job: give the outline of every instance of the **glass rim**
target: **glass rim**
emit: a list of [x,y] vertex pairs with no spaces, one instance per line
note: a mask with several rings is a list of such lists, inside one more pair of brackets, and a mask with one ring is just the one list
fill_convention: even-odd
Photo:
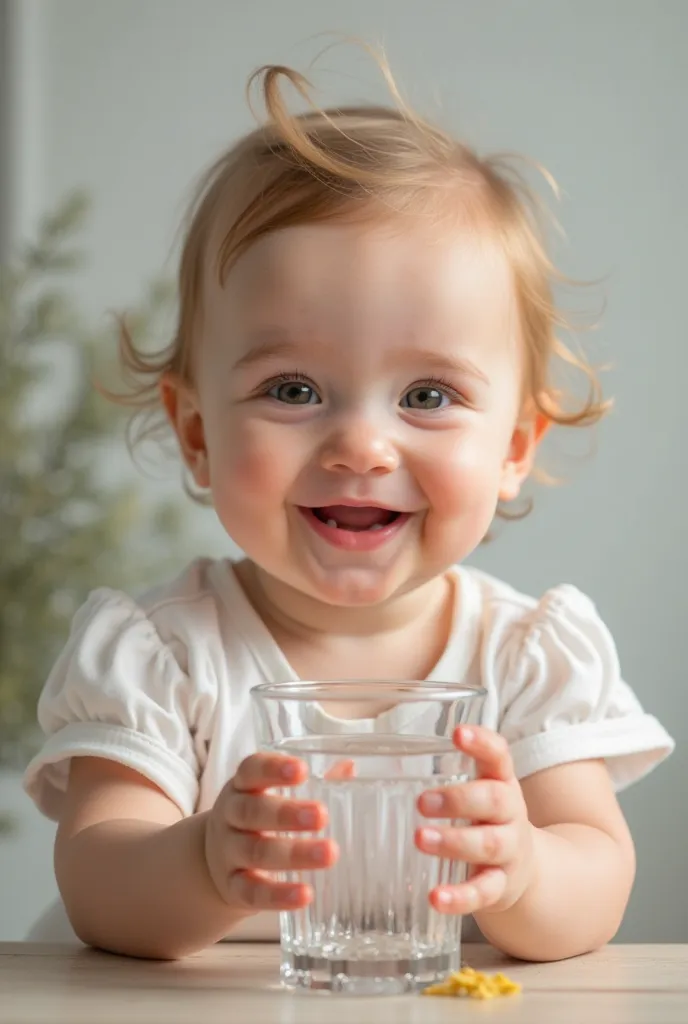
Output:
[[289,700],[299,702],[318,701],[322,703],[361,700],[389,700],[395,703],[418,703],[426,701],[441,701],[446,703],[486,696],[488,691],[480,685],[448,683],[437,681],[411,680],[405,681],[394,680],[335,679],[331,680],[311,681],[305,680],[284,682],[262,683],[250,689],[252,697],[267,700]]

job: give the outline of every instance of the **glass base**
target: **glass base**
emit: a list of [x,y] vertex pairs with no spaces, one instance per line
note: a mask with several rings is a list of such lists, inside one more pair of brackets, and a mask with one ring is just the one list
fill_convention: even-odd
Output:
[[283,983],[290,988],[328,991],[340,994],[369,996],[376,995],[397,995],[415,992],[444,979],[447,975],[459,969],[460,957],[458,952],[445,952],[414,959],[338,959],[308,954],[296,954],[283,950],[281,973]]

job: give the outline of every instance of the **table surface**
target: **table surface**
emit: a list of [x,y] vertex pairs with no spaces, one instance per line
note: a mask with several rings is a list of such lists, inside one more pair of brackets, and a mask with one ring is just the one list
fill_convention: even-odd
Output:
[[506,961],[488,946],[465,946],[463,959],[473,967],[490,971],[503,970],[525,986],[522,995],[482,1002],[465,999],[416,996],[359,998],[317,993],[293,993],[281,990],[278,980],[279,948],[269,943],[223,944],[180,962],[150,962],[117,957],[79,947],[23,943],[0,943],[0,1024],[187,1024],[228,1024],[233,1021],[284,1024],[428,1024],[484,1020],[485,1016],[510,1024],[583,1024],[587,1021],[609,1024],[686,1024],[688,1020],[688,945],[613,945],[595,954],[555,964],[525,964]]

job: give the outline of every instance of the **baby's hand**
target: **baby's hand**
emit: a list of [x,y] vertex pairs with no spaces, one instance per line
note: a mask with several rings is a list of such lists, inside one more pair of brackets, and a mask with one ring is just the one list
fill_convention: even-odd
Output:
[[425,792],[419,799],[419,810],[427,817],[465,820],[468,824],[459,827],[441,826],[417,829],[415,843],[422,852],[466,862],[470,866],[468,880],[455,886],[439,886],[430,893],[431,904],[443,913],[468,914],[488,908],[492,911],[506,910],[518,901],[530,883],[533,871],[533,831],[519,783],[515,776],[509,749],[504,739],[493,731],[478,727],[458,727],[454,735],[454,744],[477,762],[477,777],[474,781]]
[[245,914],[267,909],[292,910],[306,906],[312,898],[312,890],[307,884],[278,881],[272,873],[277,872],[325,868],[333,864],[338,856],[337,845],[328,839],[292,839],[273,833],[288,832],[318,832],[327,825],[327,811],[320,803],[288,799],[265,791],[274,788],[299,785],[307,779],[307,767],[297,758],[276,754],[258,753],[244,759],[234,777],[221,791],[206,821],[205,855],[210,875],[222,899],[230,906]]

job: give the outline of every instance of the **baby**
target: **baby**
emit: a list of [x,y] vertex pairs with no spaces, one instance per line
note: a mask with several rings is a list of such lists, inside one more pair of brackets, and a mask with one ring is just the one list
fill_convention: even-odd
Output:
[[[82,941],[118,953],[154,958],[180,958],[234,934],[258,911],[302,908],[313,896],[308,886],[280,881],[284,870],[328,869],[338,855],[331,839],[285,835],[323,831],[327,815],[319,804],[276,796],[272,789],[305,780],[307,767],[294,757],[256,752],[249,693],[260,682],[302,679],[422,679],[483,685],[488,690],[482,728],[458,729],[453,741],[476,762],[475,781],[422,795],[418,805],[428,824],[407,838],[428,855],[454,858],[471,865],[464,884],[438,887],[428,897],[439,913],[473,915],[486,940],[515,957],[549,961],[590,951],[613,937],[623,916],[634,878],[634,846],[614,793],[642,776],[672,750],[672,740],[621,679],[615,646],[591,602],[571,586],[557,587],[536,600],[462,564],[486,536],[497,510],[518,498],[547,427],[592,425],[607,411],[593,369],[572,355],[555,335],[561,321],[551,291],[555,275],[524,191],[506,164],[480,156],[403,105],[343,108],[290,115],[281,90],[286,80],[307,96],[306,80],[286,67],[270,66],[257,73],[269,115],[264,124],[227,151],[209,171],[192,209],[180,258],[178,327],[169,347],[154,355],[139,352],[125,331],[121,353],[138,386],[131,401],[172,425],[194,494],[210,500],[222,525],[245,558],[194,561],[175,580],[136,600],[109,589],[96,590],[75,617],[70,636],[38,703],[46,744],[27,769],[25,787],[42,812],[58,821],[54,868],[70,926]],[[560,362],[577,365],[590,390],[587,402],[575,407],[553,383]]]

